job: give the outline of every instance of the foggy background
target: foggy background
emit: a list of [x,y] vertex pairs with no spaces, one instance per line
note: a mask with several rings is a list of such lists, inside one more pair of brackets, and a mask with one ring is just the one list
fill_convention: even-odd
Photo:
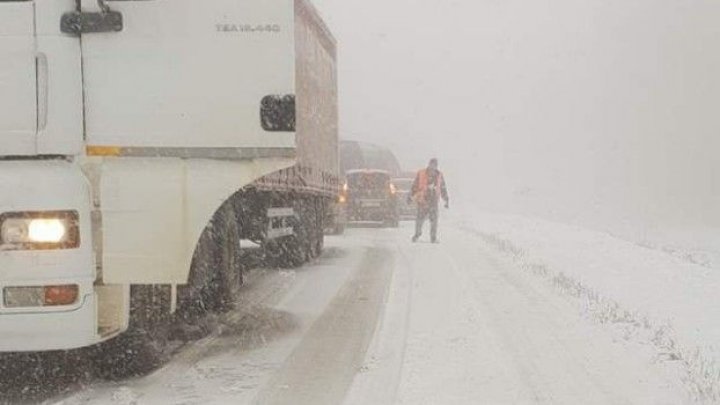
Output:
[[448,180],[454,206],[471,204],[483,210],[529,214],[607,231],[640,242],[669,237],[720,246],[720,156],[720,3],[716,0],[526,0],[313,0],[340,43],[341,137],[380,143],[393,149],[406,169],[416,170],[437,155]]

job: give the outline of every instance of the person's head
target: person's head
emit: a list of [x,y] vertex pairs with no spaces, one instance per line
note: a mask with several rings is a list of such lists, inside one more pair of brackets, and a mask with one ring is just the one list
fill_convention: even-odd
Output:
[[438,169],[438,161],[436,158],[432,158],[429,163],[428,166],[429,169],[436,170]]

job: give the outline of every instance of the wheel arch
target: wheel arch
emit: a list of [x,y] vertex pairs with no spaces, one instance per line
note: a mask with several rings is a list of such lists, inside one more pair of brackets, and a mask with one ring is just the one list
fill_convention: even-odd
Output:
[[295,164],[293,159],[262,159],[241,161],[160,159],[121,159],[101,162],[99,184],[102,206],[102,264],[103,282],[110,284],[187,284],[193,257],[201,236],[219,210],[241,189],[261,177]]

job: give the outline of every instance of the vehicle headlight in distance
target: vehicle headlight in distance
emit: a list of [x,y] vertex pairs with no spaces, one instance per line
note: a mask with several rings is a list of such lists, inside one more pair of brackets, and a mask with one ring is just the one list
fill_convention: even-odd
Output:
[[80,241],[78,223],[78,213],[74,211],[50,211],[46,212],[17,212],[0,214],[0,250],[38,250],[71,249],[79,247]]

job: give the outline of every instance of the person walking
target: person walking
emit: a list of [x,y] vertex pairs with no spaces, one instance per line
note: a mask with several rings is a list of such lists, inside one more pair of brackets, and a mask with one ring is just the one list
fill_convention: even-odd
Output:
[[422,234],[425,221],[429,218],[431,226],[431,243],[439,243],[437,238],[439,215],[439,201],[441,197],[445,203],[445,208],[449,208],[449,197],[445,181],[443,175],[438,169],[438,160],[434,158],[430,160],[427,168],[420,170],[417,174],[412,187],[411,192],[408,196],[408,204],[414,200],[417,206],[416,230],[412,240],[413,243],[418,241]]

